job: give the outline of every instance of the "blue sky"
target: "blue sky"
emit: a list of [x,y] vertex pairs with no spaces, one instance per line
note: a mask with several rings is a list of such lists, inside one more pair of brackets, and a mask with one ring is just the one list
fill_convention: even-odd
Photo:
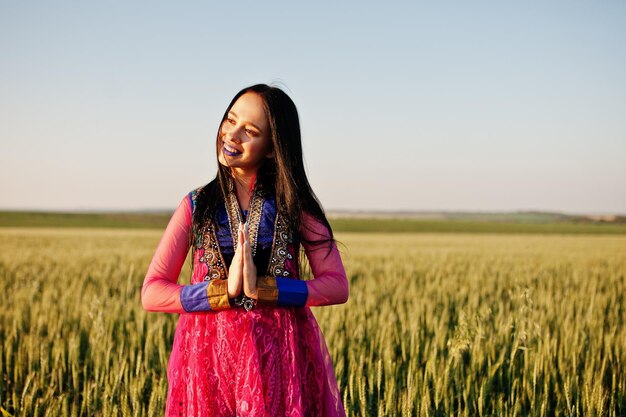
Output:
[[626,213],[626,3],[617,1],[443,2],[309,2],[236,2],[87,2],[2,2],[0,15],[0,209],[119,209],[174,208],[187,192],[211,180],[215,174],[214,140],[219,118],[233,95],[242,87],[259,82],[278,83],[294,100],[300,112],[306,163],[310,181],[326,209],[383,210],[544,210],[571,213]]

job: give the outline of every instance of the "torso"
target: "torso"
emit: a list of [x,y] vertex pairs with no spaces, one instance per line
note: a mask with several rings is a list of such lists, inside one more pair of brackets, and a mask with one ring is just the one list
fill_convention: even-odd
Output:
[[[294,233],[287,227],[283,217],[277,213],[275,197],[262,198],[258,193],[250,197],[246,218],[249,229],[254,262],[260,275],[277,276],[299,278],[298,258],[299,244],[298,240]],[[227,271],[234,255],[238,224],[243,214],[235,197],[232,193],[225,203],[218,205],[216,220],[203,230],[202,236],[196,238],[192,282],[196,283],[206,280],[227,278]],[[189,193],[193,203],[199,188]],[[194,202],[192,209],[196,206]]]

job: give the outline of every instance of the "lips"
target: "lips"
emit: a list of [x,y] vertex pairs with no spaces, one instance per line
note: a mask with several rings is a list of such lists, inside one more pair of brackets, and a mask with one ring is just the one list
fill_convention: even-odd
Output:
[[225,154],[226,154],[230,156],[236,156],[241,154],[242,152],[226,144],[224,144],[223,149]]

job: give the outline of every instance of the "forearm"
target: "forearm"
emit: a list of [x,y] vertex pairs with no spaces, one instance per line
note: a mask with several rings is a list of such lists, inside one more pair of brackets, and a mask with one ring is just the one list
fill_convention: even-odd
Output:
[[230,307],[227,291],[227,280],[214,280],[196,284],[182,285],[174,284],[168,281],[162,280],[156,280],[145,285],[142,291],[142,303],[145,310],[155,312],[177,313],[179,314],[195,312],[202,312],[214,310],[221,310]]
[[202,312],[214,310],[222,310],[230,307],[228,292],[227,280],[217,279],[196,284],[188,285],[184,286],[181,290],[180,298],[182,307],[185,312]]
[[261,276],[257,280],[257,301],[260,305],[304,307],[305,306],[319,306],[341,304],[347,301],[349,294],[349,290],[347,278],[341,273],[330,273],[308,281],[290,278]]
[[303,226],[301,230],[303,237],[303,245],[313,276],[312,280],[303,281],[299,284],[292,284],[283,290],[288,294],[284,298],[288,299],[292,291],[302,292],[302,287],[292,290],[290,286],[305,286],[306,290],[305,306],[321,306],[347,303],[349,296],[349,284],[340,254],[328,228],[306,212],[303,215]]
[[147,278],[144,282],[141,292],[141,299],[143,308],[147,311],[152,312],[180,313],[185,312],[181,305],[180,296],[181,290],[183,286],[166,280],[155,278],[151,279]]
[[301,307],[305,306],[308,295],[308,288],[305,281],[290,278],[266,276],[261,276],[257,278],[257,291],[256,295],[257,301],[260,305],[277,306],[288,306]]
[[188,195],[182,200],[172,216],[158,245],[143,282],[141,293],[142,306],[147,311],[155,312],[182,313],[216,310],[229,307],[227,293],[226,280],[221,280],[185,285],[179,285],[177,281],[189,249],[189,236],[192,220],[192,212],[191,201]]

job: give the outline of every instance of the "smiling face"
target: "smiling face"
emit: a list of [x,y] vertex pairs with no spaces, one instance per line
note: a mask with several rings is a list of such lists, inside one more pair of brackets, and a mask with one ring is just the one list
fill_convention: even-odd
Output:
[[254,174],[262,164],[265,158],[270,158],[274,155],[271,151],[271,142],[268,119],[265,113],[263,99],[257,93],[247,92],[238,98],[229,111],[220,128],[218,144],[218,159],[222,165],[233,168],[237,172],[243,174]]

